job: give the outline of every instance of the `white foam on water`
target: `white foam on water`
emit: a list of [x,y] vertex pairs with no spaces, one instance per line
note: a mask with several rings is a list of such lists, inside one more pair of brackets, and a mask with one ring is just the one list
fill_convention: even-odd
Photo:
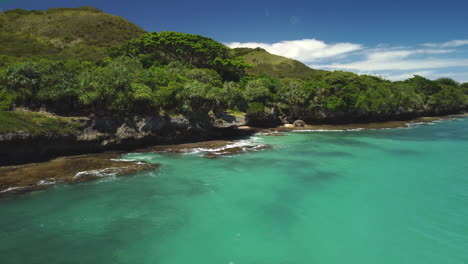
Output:
[[405,124],[410,126],[413,125],[417,126],[415,125],[423,125],[428,123],[426,122],[410,122]]
[[158,175],[158,173],[157,172],[153,170],[154,171],[148,171],[146,175],[150,176],[151,177],[157,177]]
[[343,132],[348,130],[344,129],[305,129],[303,130],[295,130],[290,132]]
[[[145,155],[143,155],[140,153],[134,156],[136,157],[131,157],[119,158],[109,159],[112,161],[125,161],[129,162],[143,160],[147,160],[145,161],[152,160],[153,158],[153,157]],[[131,154],[135,154],[133,153],[128,153],[127,155]]]
[[133,159],[129,159],[119,158],[113,158],[109,160],[114,161],[118,161],[116,162],[121,161],[133,161]]
[[97,182],[96,180],[96,183],[111,182],[117,180],[118,180],[118,176],[117,178],[114,174],[114,176],[109,176],[100,178]]
[[37,185],[51,185],[56,184],[56,183],[55,179],[54,179],[50,181],[48,180],[42,180],[38,181]]
[[[251,145],[253,144],[249,144],[247,145],[239,145],[233,146],[236,147],[241,148],[242,152],[253,151],[261,150],[262,149],[268,145],[263,144]],[[205,152],[213,152],[217,154],[229,154],[229,151],[227,152],[224,151],[227,150],[234,148],[231,145],[231,147],[226,146],[225,148],[222,148],[218,150],[209,150]],[[234,155],[238,153],[232,153]],[[230,156],[232,155],[227,155]]]
[[427,122],[410,122],[406,123],[407,127],[405,128],[415,128],[420,126],[431,125],[437,125],[435,124],[440,123],[446,121],[451,121],[448,119],[446,120],[438,120]]
[[373,128],[364,128],[342,129],[314,129],[294,130],[290,132],[349,132],[362,131],[371,130],[369,131],[382,130],[403,129],[410,129],[418,127],[424,125],[435,125],[438,123],[443,123],[441,122],[456,120],[454,119],[446,119],[442,120],[436,120],[428,122],[408,122],[404,124],[404,126],[399,127],[395,127]]
[[405,124],[409,127],[406,128],[412,128],[417,127],[423,125],[435,125],[439,123],[442,123],[450,121],[455,121],[462,120],[465,118],[461,117],[452,117],[450,118],[435,120],[427,122],[409,122]]
[[0,192],[1,193],[12,192],[10,191],[20,190],[25,188],[27,187],[10,187],[6,189],[1,191]]
[[225,150],[235,148],[242,148],[244,151],[248,146],[250,150],[251,149],[255,149],[260,148],[266,146],[263,144],[261,144],[257,141],[262,141],[263,139],[259,137],[251,137],[250,139],[246,140],[240,140],[230,144],[228,144],[224,146],[216,148],[198,148],[188,149],[187,148],[185,153],[189,154],[217,152],[222,152]]
[[115,177],[120,169],[115,167],[112,167],[108,168],[96,170],[94,170],[79,172],[73,177],[74,181],[76,179],[78,179],[84,176],[90,176],[102,178],[103,177]]
[[388,130],[403,129],[408,129],[408,127],[395,127],[393,128],[380,128],[364,129],[365,130],[369,130],[373,131],[382,130]]

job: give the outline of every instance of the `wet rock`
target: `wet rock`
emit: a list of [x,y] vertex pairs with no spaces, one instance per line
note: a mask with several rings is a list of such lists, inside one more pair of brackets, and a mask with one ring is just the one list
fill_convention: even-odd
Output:
[[271,147],[270,145],[246,145],[244,146],[238,146],[228,147],[221,149],[213,151],[211,151],[203,155],[203,157],[211,159],[213,159],[217,158],[221,156],[227,156],[239,154],[267,149]]
[[296,122],[295,120],[293,124],[294,126],[295,127],[304,127],[306,125],[304,121],[302,120],[296,120]]
[[222,113],[214,124],[212,119],[208,114],[192,113],[189,117],[163,115],[126,117],[110,116],[83,117],[73,119],[81,126],[77,131],[71,134],[50,134],[44,133],[32,134],[19,131],[14,133],[0,133],[0,166],[5,166],[47,161],[56,157],[116,150],[122,150],[129,151],[148,146],[218,139],[227,139],[250,135],[256,132],[252,130],[236,129],[236,126],[245,125],[246,121],[245,116],[241,114],[231,115]]
[[171,145],[167,145],[155,146],[139,150],[136,152],[148,152],[150,151],[166,153],[181,153],[200,152],[205,154],[201,155],[206,158],[215,159],[221,156],[232,155],[250,152],[253,151],[257,151],[265,149],[270,148],[270,145],[265,145],[261,144],[257,145],[251,144],[253,145],[239,145],[234,141],[218,140],[213,141],[209,141],[192,143]]
[[284,133],[272,132],[274,133],[269,133],[265,135],[267,136],[285,136],[285,134]]
[[193,143],[182,144],[172,145],[166,145],[156,146],[139,150],[138,152],[146,152],[150,151],[166,153],[178,153],[201,152],[205,154],[201,155],[206,158],[214,159],[220,156],[240,154],[253,151],[257,151],[269,148],[269,145],[236,145],[236,142],[232,141],[218,140],[216,141],[209,141]]
[[153,152],[176,153],[181,153],[192,152],[196,150],[214,149],[221,148],[225,146],[233,143],[233,141],[221,140],[215,140],[211,141],[207,141],[191,143],[180,144],[166,145],[160,145],[147,148],[136,151],[139,152],[148,152],[153,151]]
[[141,162],[126,161],[120,160],[120,153],[103,153],[105,154],[83,155],[58,158],[48,162],[23,165],[16,166],[0,167],[0,195],[5,195],[25,192],[43,189],[47,188],[57,183],[77,183],[110,176],[122,176],[156,168],[159,164],[152,164]]

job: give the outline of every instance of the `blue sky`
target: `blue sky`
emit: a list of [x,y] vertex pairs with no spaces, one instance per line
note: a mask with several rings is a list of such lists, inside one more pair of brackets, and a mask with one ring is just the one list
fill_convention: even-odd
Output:
[[190,1],[164,0],[151,1],[135,0],[127,1],[93,0],[17,0],[13,2],[0,3],[0,8],[6,10],[14,8],[35,9],[46,9],[52,7],[72,7],[91,5],[113,14],[122,16],[149,31],[159,31],[168,30],[206,35],[233,47],[242,46],[260,46],[273,53],[299,60],[314,68],[333,70],[344,70],[362,73],[380,75],[393,80],[403,79],[418,74],[434,79],[443,76],[451,77],[462,82],[468,82],[468,0],[425,1],[415,0],[374,0],[282,1],[224,1],[220,0]]

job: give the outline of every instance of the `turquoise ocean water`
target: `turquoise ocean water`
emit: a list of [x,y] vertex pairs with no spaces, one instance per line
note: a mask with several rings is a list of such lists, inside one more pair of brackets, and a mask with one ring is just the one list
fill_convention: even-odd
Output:
[[402,129],[330,132],[326,131],[289,133],[282,137],[259,135],[249,139],[250,144],[269,144],[274,147],[267,150],[211,160],[201,157],[199,153],[170,155],[150,153],[128,154],[125,158],[163,164],[158,170],[120,178],[108,178],[76,185],[58,185],[48,190],[0,200],[0,263],[147,263],[170,264],[200,263],[207,264],[302,264],[312,263],[329,264],[341,263],[372,264],[443,264],[468,263],[468,119],[464,118]]

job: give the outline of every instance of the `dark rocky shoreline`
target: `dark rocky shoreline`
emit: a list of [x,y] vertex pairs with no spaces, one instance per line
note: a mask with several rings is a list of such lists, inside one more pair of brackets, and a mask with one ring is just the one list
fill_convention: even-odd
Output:
[[98,179],[103,177],[120,176],[126,175],[157,168],[159,164],[154,164],[139,162],[120,160],[121,153],[116,152],[109,153],[85,155],[64,157],[41,163],[32,163],[23,165],[0,167],[0,197],[17,194],[46,189],[56,184],[63,183],[78,183]]
[[278,116],[265,117],[261,122],[251,117],[230,115],[223,113],[216,115],[195,115],[188,117],[151,116],[126,118],[118,117],[82,118],[75,120],[83,126],[78,134],[30,134],[19,131],[15,133],[0,134],[0,166],[5,166],[47,161],[57,157],[86,154],[101,153],[107,151],[131,151],[151,146],[190,143],[214,140],[230,140],[244,138],[258,132],[286,132],[294,130],[315,130],[320,129],[331,130],[393,128],[403,127],[412,122],[429,122],[435,119],[443,119],[451,115],[428,117],[399,118],[394,121],[388,121],[362,120],[356,123],[343,121],[327,122],[323,120],[316,120],[312,122],[306,119],[307,126],[295,126],[287,123],[294,123],[294,119]]
[[[153,170],[160,166],[158,164],[122,159],[125,152],[107,152],[105,153],[71,156],[53,159],[47,162],[8,166],[0,167],[0,197],[2,197],[34,191],[46,189],[56,184],[73,184],[108,177],[115,177],[127,175],[149,170]],[[264,150],[270,147],[269,145],[248,144],[238,145],[235,141],[223,140],[216,140],[214,141],[205,141],[194,143],[190,143],[170,145],[159,145],[136,150],[133,152],[154,152],[178,154],[196,151],[204,153],[202,156],[206,158],[213,159],[223,156],[240,154],[248,152]]]
[[236,127],[246,125],[245,118],[225,115],[220,117],[198,116],[188,118],[184,117],[169,117],[153,116],[126,118],[112,117],[90,118],[82,118],[75,120],[83,126],[78,134],[30,134],[19,131],[16,133],[0,134],[0,166],[16,165],[34,162],[43,162],[57,157],[104,152],[116,150],[123,151],[129,151],[149,146],[167,144],[175,144],[204,141],[218,139],[234,139],[248,136],[256,132],[252,130],[240,130]]
[[[269,145],[240,145],[231,140],[246,138],[255,133],[261,133],[270,136],[284,136],[283,132],[307,130],[353,130],[393,128],[408,127],[416,124],[467,116],[467,114],[436,117],[421,117],[408,121],[392,121],[372,123],[332,125],[317,124],[311,125],[299,120],[290,124],[266,128],[252,127],[246,126],[247,122],[243,117],[216,118],[206,119],[204,123],[197,119],[188,119],[181,117],[169,118],[144,117],[128,119],[84,119],[80,121],[84,123],[83,129],[79,135],[29,135],[25,133],[16,133],[12,135],[0,135],[0,151],[3,167],[0,167],[0,196],[4,196],[44,189],[59,183],[77,183],[110,176],[121,176],[157,168],[159,164],[121,160],[120,158],[126,151],[143,152],[183,153],[202,149],[203,157],[211,159],[253,151],[259,151],[269,148]],[[119,152],[108,152],[97,154],[92,153],[108,151],[118,148]],[[19,163],[30,163],[23,165]],[[84,153],[88,155],[78,155]],[[55,158],[59,156],[67,157]]]

